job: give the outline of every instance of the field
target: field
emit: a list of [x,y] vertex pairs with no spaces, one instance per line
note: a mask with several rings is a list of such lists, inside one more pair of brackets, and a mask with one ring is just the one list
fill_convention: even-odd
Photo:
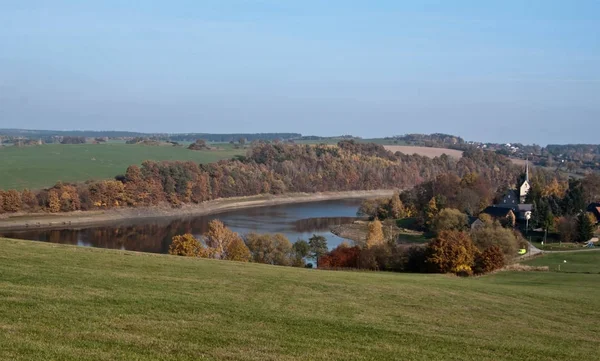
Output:
[[[159,359],[164,360],[402,360],[597,360],[600,343],[599,274],[513,272],[468,279],[439,275],[420,275],[365,272],[340,272],[299,269],[75,247],[13,240],[0,240],[0,359],[15,360],[46,359],[75,360]],[[574,271],[599,271],[599,252],[582,255],[560,256],[579,266]],[[529,262],[555,264],[555,256]]]
[[239,154],[244,154],[244,150],[233,149],[229,144],[218,145],[224,149],[211,151],[195,151],[189,150],[184,147],[132,145],[115,143],[105,144],[64,145],[56,144],[26,147],[0,147],[0,189],[21,189],[26,188],[35,189],[52,186],[58,181],[71,182],[77,182],[92,179],[107,179],[123,173],[129,165],[140,164],[146,160],[172,160],[193,161],[199,163],[207,163],[229,158]]
[[462,151],[458,150],[451,149],[437,148],[414,146],[388,145],[383,146],[388,150],[394,153],[398,151],[409,155],[416,154],[432,158],[442,156],[440,155],[445,154],[450,157],[458,159],[462,157]]

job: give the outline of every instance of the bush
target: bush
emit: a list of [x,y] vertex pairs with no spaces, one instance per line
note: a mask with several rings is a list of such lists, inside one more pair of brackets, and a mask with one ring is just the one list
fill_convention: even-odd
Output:
[[185,234],[183,235],[177,235],[172,238],[172,242],[169,248],[169,254],[174,255],[192,257],[204,257],[204,248],[200,242],[191,234]]
[[491,246],[498,246],[507,258],[511,258],[515,256],[520,246],[521,237],[519,233],[514,231],[511,229],[503,228],[498,222],[494,222],[491,224],[486,224],[485,226],[474,229],[471,233],[471,238],[476,247],[482,251],[487,249]]
[[359,258],[361,253],[361,249],[357,246],[353,247],[348,247],[344,245],[340,245],[327,254],[319,258],[318,264],[320,268],[331,269],[356,268],[359,268]]
[[468,225],[468,216],[457,209],[445,208],[434,218],[432,226],[432,230],[437,233],[450,230],[463,231],[467,229]]
[[475,259],[475,265],[474,269],[475,273],[479,274],[483,274],[491,272],[495,270],[500,269],[505,266],[505,258],[501,248],[493,244],[482,252],[478,252]]
[[463,275],[472,274],[472,269],[474,262],[476,252],[476,248],[467,233],[458,231],[443,231],[427,246],[426,255],[426,263],[430,272],[441,273],[453,273]]

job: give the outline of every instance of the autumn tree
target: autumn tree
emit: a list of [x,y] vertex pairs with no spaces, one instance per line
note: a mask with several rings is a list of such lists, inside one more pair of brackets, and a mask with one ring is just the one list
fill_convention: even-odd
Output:
[[22,204],[21,195],[19,191],[15,190],[10,190],[3,193],[3,203],[1,205],[5,212],[17,212],[21,210]]
[[48,210],[52,213],[56,213],[60,212],[61,207],[61,203],[57,191],[53,189],[51,189],[48,193],[48,206],[47,204]]
[[394,193],[389,202],[388,209],[389,207],[388,216],[395,219],[399,219],[404,218],[406,214],[403,203],[400,199],[400,197],[399,193]]
[[205,252],[204,248],[200,242],[191,234],[186,234],[182,235],[177,235],[172,238],[172,242],[169,248],[169,254],[174,255],[192,257],[201,257],[205,256]]
[[292,244],[283,234],[261,234],[251,233],[246,235],[245,242],[250,251],[253,262],[275,265],[287,266],[292,265],[294,260],[292,256]]
[[476,252],[476,248],[467,233],[458,231],[443,231],[432,241],[428,244],[426,252],[426,262],[429,268],[432,272],[441,273],[472,274],[472,266],[473,268]]
[[241,239],[239,235],[228,228],[220,221],[215,219],[209,222],[207,231],[204,236],[204,241],[208,248],[209,256],[213,258],[221,259],[226,256],[226,250],[231,242]]
[[487,248],[481,252],[477,252],[475,258],[475,262],[474,269],[475,273],[479,274],[483,274],[488,273],[501,268],[505,266],[505,257],[500,247],[493,245]]
[[377,219],[376,219],[368,223],[368,233],[366,243],[366,247],[369,248],[384,242],[384,236],[382,223]]
[[429,227],[431,227],[435,218],[438,215],[439,211],[436,198],[432,197],[427,205],[425,209],[425,224]]
[[228,244],[225,249],[224,259],[234,261],[243,262],[247,262],[251,259],[251,255],[249,249],[244,242],[240,237],[234,237]]
[[561,242],[571,242],[575,241],[578,237],[578,224],[576,219],[572,217],[568,216],[563,216],[558,219],[557,226],[557,230],[559,234]]
[[432,230],[437,233],[450,230],[463,231],[467,229],[468,225],[468,219],[467,215],[463,213],[456,209],[445,208],[435,217],[432,223]]
[[24,209],[27,210],[34,210],[37,206],[37,199],[35,193],[28,189],[24,189],[21,194],[22,204]]
[[502,227],[500,223],[496,221],[491,223],[487,223],[482,227],[478,227],[471,231],[471,238],[474,244],[478,249],[483,251],[491,246],[497,246],[500,248],[507,258],[511,258],[515,256],[520,246],[520,242],[523,240],[519,237],[519,233],[513,230]]

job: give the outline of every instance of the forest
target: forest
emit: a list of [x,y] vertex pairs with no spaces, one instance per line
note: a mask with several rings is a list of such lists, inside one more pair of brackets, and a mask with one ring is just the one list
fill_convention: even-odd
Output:
[[129,166],[125,173],[117,176],[112,180],[90,181],[74,184],[58,183],[53,187],[37,191],[25,190],[21,192],[14,190],[0,191],[0,212],[64,212],[82,210],[150,206],[167,203],[175,207],[189,203],[201,203],[212,199],[267,194],[280,194],[290,192],[311,192],[389,189],[408,189],[444,174],[453,174],[461,178],[468,174],[476,174],[483,184],[492,189],[513,184],[521,170],[515,166],[505,157],[494,153],[474,149],[465,151],[463,158],[457,160],[444,156],[432,159],[417,155],[394,154],[375,144],[364,144],[345,139],[336,146],[326,145],[300,145],[277,142],[255,142],[246,155],[210,164],[199,164],[191,162],[169,161],[159,162],[149,161]]

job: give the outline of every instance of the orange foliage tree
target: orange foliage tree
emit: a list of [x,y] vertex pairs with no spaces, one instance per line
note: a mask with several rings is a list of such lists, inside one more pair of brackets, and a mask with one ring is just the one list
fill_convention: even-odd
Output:
[[169,248],[169,254],[174,255],[184,256],[191,257],[204,257],[206,253],[202,244],[191,234],[185,234],[183,235],[177,235],[172,238],[172,242]]

